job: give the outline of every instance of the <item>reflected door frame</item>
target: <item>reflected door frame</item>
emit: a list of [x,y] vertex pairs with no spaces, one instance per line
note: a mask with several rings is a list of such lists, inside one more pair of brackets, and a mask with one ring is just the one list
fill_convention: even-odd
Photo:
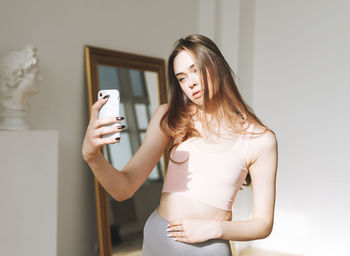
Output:
[[[93,104],[97,99],[97,94],[100,88],[99,89],[98,64],[132,69],[157,72],[159,103],[162,104],[167,102],[165,70],[165,63],[164,59],[117,51],[88,45],[84,47],[85,55],[85,65],[88,94],[89,112],[91,116],[91,108]],[[112,256],[111,237],[109,223],[109,219],[108,198],[107,193],[103,187],[99,183],[95,176],[94,178],[95,194],[96,202],[97,224],[98,231],[100,256]],[[165,155],[165,159],[167,162],[167,158]]]

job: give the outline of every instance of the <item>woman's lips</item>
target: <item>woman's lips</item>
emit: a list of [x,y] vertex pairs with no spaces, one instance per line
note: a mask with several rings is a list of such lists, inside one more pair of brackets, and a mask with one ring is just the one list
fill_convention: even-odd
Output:
[[201,96],[201,91],[197,91],[193,93],[192,96],[196,99],[200,98]]

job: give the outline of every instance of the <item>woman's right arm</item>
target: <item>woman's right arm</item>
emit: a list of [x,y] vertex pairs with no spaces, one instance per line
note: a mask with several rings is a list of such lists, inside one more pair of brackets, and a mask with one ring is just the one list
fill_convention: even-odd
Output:
[[103,127],[107,124],[121,122],[115,118],[110,118],[98,119],[98,111],[103,104],[108,100],[106,99],[99,99],[92,107],[90,120],[83,143],[82,152],[84,159],[88,164],[99,182],[113,198],[119,201],[125,200],[133,196],[133,195],[146,179],[157,163],[162,155],[169,141],[169,138],[160,127],[160,121],[167,108],[166,104],[160,105],[156,110],[151,119],[141,146],[124,168],[120,171],[113,167],[104,157],[101,151],[103,145],[116,143],[115,137],[101,138],[101,135],[120,131],[120,129],[113,127]]

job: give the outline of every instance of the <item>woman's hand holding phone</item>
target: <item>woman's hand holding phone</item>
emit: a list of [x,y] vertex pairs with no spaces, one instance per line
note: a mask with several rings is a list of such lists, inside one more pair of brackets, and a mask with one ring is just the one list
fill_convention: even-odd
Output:
[[[100,90],[99,94],[99,98],[93,105],[91,111],[91,115],[89,124],[87,128],[83,144],[82,151],[83,157],[86,162],[90,161],[101,153],[101,149],[103,145],[116,143],[120,141],[120,133],[125,127],[124,125],[120,125],[120,123],[124,118],[119,116],[119,98],[118,101],[118,108],[115,113],[118,113],[118,115],[109,116],[105,116],[105,114],[101,114],[103,106],[107,106],[106,110],[108,110],[108,105],[105,104],[110,100],[111,96],[106,90],[102,95]],[[107,111],[109,114],[107,115],[111,115],[110,111]]]

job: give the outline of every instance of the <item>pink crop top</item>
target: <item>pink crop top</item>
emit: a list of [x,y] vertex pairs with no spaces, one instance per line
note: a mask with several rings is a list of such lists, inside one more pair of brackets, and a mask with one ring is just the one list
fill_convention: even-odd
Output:
[[178,162],[184,162],[179,164],[169,161],[167,172],[164,182],[162,192],[173,193],[201,201],[215,207],[230,211],[232,210],[232,206],[236,195],[244,182],[248,171],[246,164],[246,156],[249,140],[249,136],[241,135],[237,140],[223,143],[209,143],[204,141],[203,138],[191,138],[180,144],[171,154],[172,159]]

